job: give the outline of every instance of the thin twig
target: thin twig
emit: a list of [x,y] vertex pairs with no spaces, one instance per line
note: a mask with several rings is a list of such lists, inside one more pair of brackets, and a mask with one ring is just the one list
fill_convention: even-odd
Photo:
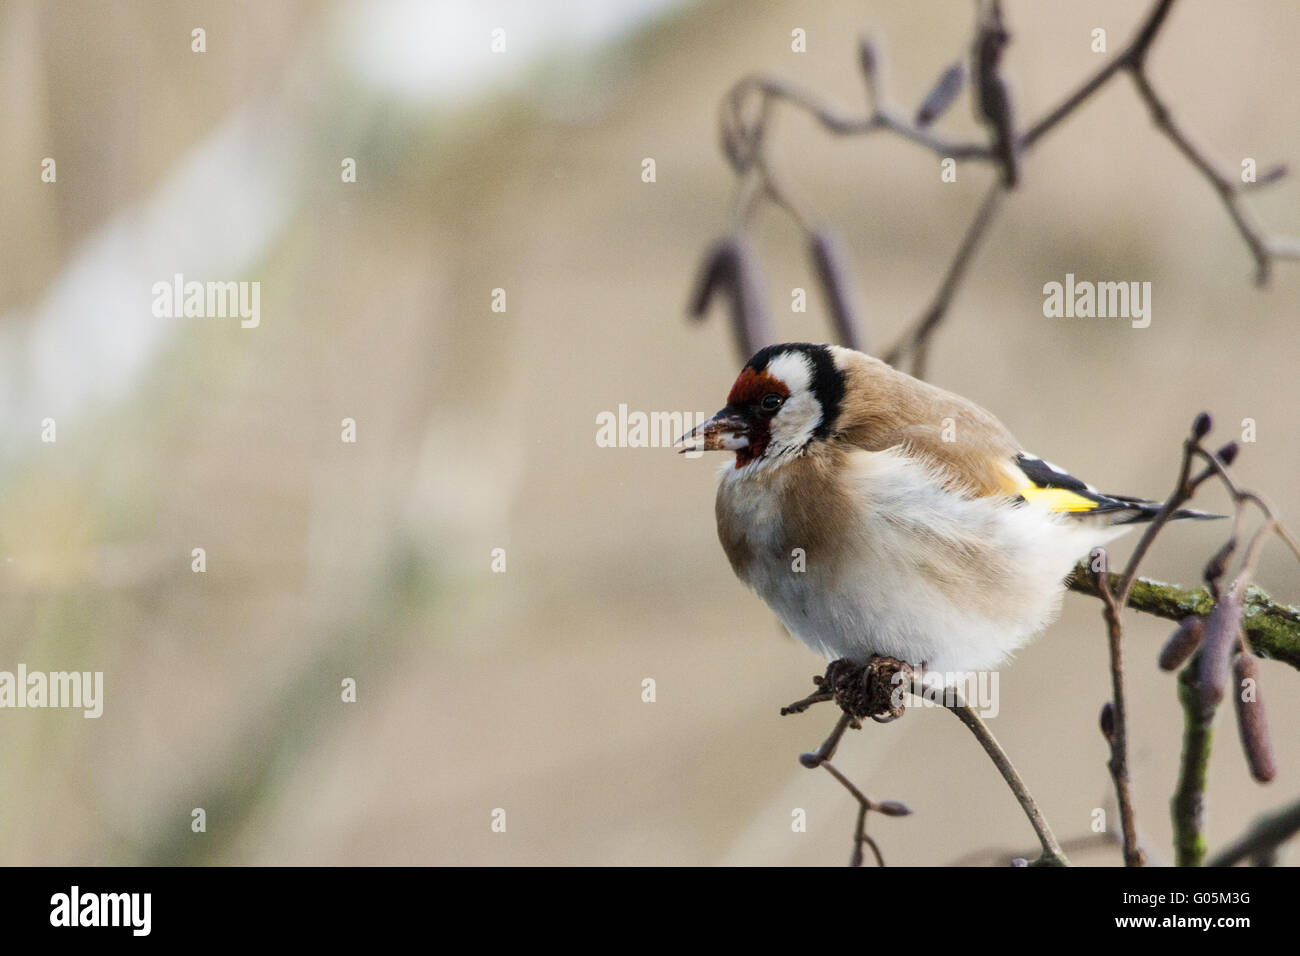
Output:
[[1144,67],[1146,56],[1173,4],[1173,0],[1159,0],[1153,7],[1133,40],[1110,61],[1102,67],[1041,119],[1029,127],[1021,138],[1020,146],[1022,151],[1026,151],[1101,88],[1122,69],[1140,69]]
[[1276,258],[1296,258],[1300,251],[1283,244],[1273,244],[1240,201],[1242,191],[1240,185],[1218,171],[1212,163],[1174,121],[1168,107],[1159,96],[1142,69],[1131,69],[1130,73],[1141,98],[1147,106],[1156,127],[1171,140],[1182,154],[1212,185],[1225,207],[1233,223],[1255,260],[1257,284],[1264,285],[1269,277],[1272,260]]
[[[1005,864],[1017,858],[1024,858],[1032,852],[1003,846],[986,848],[973,851],[951,860],[945,865],[955,867]],[[1112,846],[1121,840],[1123,836],[1117,837],[1110,829],[1061,839],[1060,844],[1062,850],[1069,854]],[[1143,841],[1144,852],[1148,853],[1145,841]]]
[[813,705],[817,703],[830,701],[834,699],[834,694],[829,690],[825,690],[820,688],[805,697],[781,708],[780,713],[783,716],[803,713]]
[[1283,524],[1271,504],[1259,493],[1242,488],[1236,483],[1224,462],[1226,448],[1212,455],[1202,447],[1198,446],[1193,450],[1197,456],[1207,462],[1207,470],[1213,472],[1221,481],[1236,504],[1249,503],[1258,508],[1272,524],[1272,531],[1286,544],[1298,561],[1300,561],[1300,544]]
[[869,845],[873,851],[879,865],[884,868],[885,864],[879,848],[871,838],[867,836],[865,829],[867,813],[876,805],[845,776],[826,759],[819,764],[825,769],[852,794],[859,805],[855,828],[854,849],[850,865],[856,867],[862,865],[863,859],[862,848],[864,844]]
[[995,217],[1006,188],[1000,180],[994,182],[988,190],[964,236],[955,256],[927,310],[882,358],[887,364],[895,365],[909,353],[913,353],[912,375],[923,379],[929,338],[946,314],[956,290],[966,273],[974,253]]
[[1246,859],[1268,858],[1284,843],[1300,832],[1300,800],[1280,810],[1263,816],[1245,833],[1214,856],[1207,865],[1213,867],[1231,866]]
[[[976,711],[969,707],[958,692],[954,690],[952,704],[947,703],[947,694],[944,695],[944,706],[952,711],[974,735],[993,762],[1022,807],[1040,842],[1043,853],[1035,865],[1058,866],[1068,866],[1069,862],[1031,794],[1003,749]],[[913,695],[926,699],[926,689],[920,680],[914,680],[911,689]]]
[[[1136,814],[1132,799],[1127,760],[1127,727],[1122,648],[1122,629],[1119,604],[1107,588],[1101,587],[1099,582],[1099,590],[1105,605],[1104,614],[1107,626],[1112,692],[1110,719],[1106,734],[1110,748],[1108,767],[1114,783],[1121,821],[1125,866],[1145,866],[1145,858],[1137,839]],[[1100,550],[1103,572],[1105,552]]]
[[[1173,515],[1192,495],[1194,488],[1189,481],[1189,475],[1195,438],[1190,436],[1184,443],[1184,450],[1178,478],[1174,488],[1159,511],[1146,526],[1126,565],[1115,594],[1115,604],[1121,609],[1127,605],[1139,567],[1154,540]],[[1193,430],[1199,429],[1202,418],[1198,418]],[[1204,416],[1206,430],[1208,430],[1208,416]]]
[[[814,768],[828,762],[833,756],[845,732],[854,722],[854,718],[848,712],[843,712],[831,733],[815,752],[802,754],[799,759],[805,767]],[[790,711],[782,710],[783,715]]]

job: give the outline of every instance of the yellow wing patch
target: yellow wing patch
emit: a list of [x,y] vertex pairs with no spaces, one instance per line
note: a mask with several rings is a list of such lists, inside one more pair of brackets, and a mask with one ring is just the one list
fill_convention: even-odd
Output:
[[1068,489],[1060,488],[1040,488],[1034,485],[1018,488],[1017,492],[1025,501],[1045,505],[1050,512],[1085,512],[1095,510],[1100,503]]

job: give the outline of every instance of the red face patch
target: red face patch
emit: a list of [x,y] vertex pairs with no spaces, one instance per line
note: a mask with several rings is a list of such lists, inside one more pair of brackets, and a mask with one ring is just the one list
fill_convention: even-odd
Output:
[[[759,404],[766,395],[775,394],[788,399],[790,390],[784,383],[766,371],[758,372],[747,365],[742,371],[732,387],[727,400],[729,406],[735,406],[740,409],[750,409]],[[748,430],[749,445],[737,451],[735,467],[741,468],[762,456],[770,441],[770,435],[767,416],[750,412],[742,412],[750,423]]]
[[747,365],[742,371],[733,385],[726,402],[731,405],[741,405],[758,404],[767,394],[776,394],[788,399],[790,392],[789,387],[766,371],[758,372]]

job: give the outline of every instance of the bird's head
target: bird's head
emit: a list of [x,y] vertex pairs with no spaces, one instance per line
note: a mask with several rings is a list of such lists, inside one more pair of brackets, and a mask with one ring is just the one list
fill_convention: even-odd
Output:
[[727,405],[711,418],[678,440],[685,445],[681,451],[732,450],[736,452],[735,468],[740,469],[753,464],[775,464],[801,454],[815,441],[830,439],[845,390],[844,374],[837,366],[831,346],[793,343],[764,347],[749,360],[734,383],[727,398]]

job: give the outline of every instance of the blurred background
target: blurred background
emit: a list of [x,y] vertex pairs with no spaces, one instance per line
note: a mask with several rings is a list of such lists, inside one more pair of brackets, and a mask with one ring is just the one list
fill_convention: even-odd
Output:
[[[887,50],[889,97],[909,113],[972,36],[973,4],[706,0],[143,2],[5,0],[0,6],[0,395],[5,411],[0,439],[0,669],[104,671],[104,716],[57,710],[0,711],[0,862],[7,864],[845,864],[856,806],[835,781],[796,762],[831,729],[830,710],[778,717],[823,668],[732,575],[713,532],[714,458],[687,460],[664,448],[598,448],[596,416],[619,409],[713,413],[739,368],[721,307],[700,326],[683,315],[700,256],[728,225],[734,180],[718,148],[718,103],[734,81],[755,70],[785,77],[850,113],[865,108],[856,38],[870,30]],[[1258,423],[1237,470],[1296,526],[1300,383],[1295,373],[1300,266],[1281,263],[1266,290],[1214,192],[1152,127],[1130,84],[1121,77],[1036,147],[931,348],[928,378],[994,410],[1026,446],[1110,491],[1164,497],[1188,422],[1208,408],[1223,442]],[[973,164],[942,185],[935,156],[888,136],[832,140],[803,115],[781,109],[772,142],[776,164],[847,249],[872,348],[889,345],[928,303],[993,172]],[[1152,52],[1151,75],[1181,120],[1226,170],[1300,159],[1300,10],[1284,0],[1243,5],[1181,1]],[[906,801],[916,815],[870,824],[890,865],[1000,862],[1035,845],[1018,805],[967,731],[943,711],[915,710],[902,721],[849,734],[836,763],[873,797]],[[1002,673],[997,733],[1063,841],[1088,836],[1096,807],[1118,826],[1096,714],[1110,692],[1100,602],[1070,595],[1062,619]],[[1008,65],[1021,117],[1039,116],[1104,59],[1089,48],[1097,26],[1119,50],[1146,4],[1007,1]],[[1129,616],[1132,757],[1139,825],[1156,860],[1171,858],[1169,808],[1182,731],[1173,678],[1154,667],[1169,622]],[[1220,713],[1209,797],[1210,851],[1300,790],[1300,674],[1264,661],[1261,678],[1282,769],[1267,788],[1251,783],[1229,714]],[[797,228],[769,210],[753,232],[780,338],[825,341],[830,325]],[[1067,274],[1153,283],[1152,324],[1042,317],[1042,286]],[[173,277],[261,283],[261,326],[243,330],[237,319],[154,317],[151,286]],[[1193,585],[1223,526],[1171,529],[1144,565],[1149,575]],[[1290,179],[1248,199],[1274,232],[1300,231],[1300,185]],[[1300,575],[1281,547],[1269,546],[1259,579],[1279,600],[1300,600]],[[937,127],[956,140],[978,134],[966,96]],[[1095,843],[1076,862],[1117,863],[1115,848]],[[809,289],[808,313],[789,311],[793,287]],[[56,159],[57,182],[41,182],[43,158]],[[356,443],[340,441],[342,419],[356,420]],[[57,420],[57,442],[41,442],[43,419]],[[207,832],[190,831],[195,807],[207,811]],[[806,30],[807,53],[791,51],[793,29]],[[341,701],[343,679],[356,680],[357,702]]]

